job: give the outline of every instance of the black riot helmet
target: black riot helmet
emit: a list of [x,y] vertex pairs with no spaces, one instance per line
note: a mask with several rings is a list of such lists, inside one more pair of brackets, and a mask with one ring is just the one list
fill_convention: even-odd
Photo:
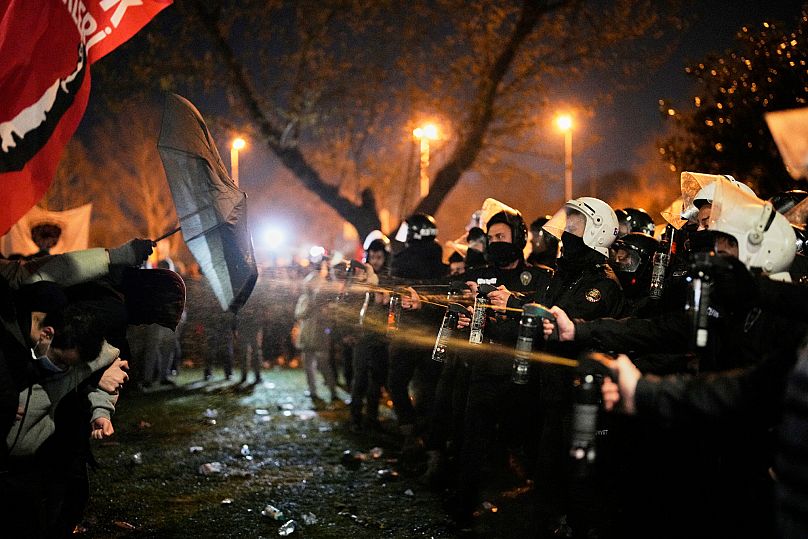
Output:
[[410,216],[403,222],[396,235],[395,239],[400,242],[409,243],[424,241],[432,241],[436,239],[438,233],[438,229],[434,218],[430,215],[421,213],[417,213]]
[[784,214],[798,204],[808,196],[808,192],[801,190],[790,190],[775,194],[767,201],[771,202],[777,212]]
[[644,209],[638,208],[630,208],[630,207],[615,211],[619,224],[619,236],[623,236],[632,232],[641,232],[653,236],[655,229],[655,224],[652,218]]
[[654,254],[659,246],[659,241],[650,235],[638,232],[631,232],[622,237],[615,240],[610,249],[610,264],[618,277],[626,296],[632,298],[641,297],[649,293]]
[[517,211],[510,212],[503,210],[493,215],[486,224],[487,231],[493,224],[500,223],[504,223],[511,229],[512,237],[512,243],[519,251],[523,250],[527,243],[527,227],[521,214]]

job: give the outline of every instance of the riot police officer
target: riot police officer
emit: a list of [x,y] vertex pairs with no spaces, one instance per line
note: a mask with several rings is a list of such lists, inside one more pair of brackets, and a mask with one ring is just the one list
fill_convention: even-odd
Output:
[[[698,370],[707,371],[757,367],[764,357],[793,355],[797,340],[793,339],[795,324],[769,294],[756,293],[758,287],[744,268],[775,275],[788,268],[794,255],[794,233],[786,219],[766,203],[723,180],[718,180],[713,197],[716,201],[707,224],[716,237],[714,248],[719,257],[702,255],[691,264],[690,287],[703,293],[705,280],[712,283],[706,296],[692,294],[689,309],[666,313],[651,319],[600,320],[570,323],[561,310],[554,310],[561,340],[571,339],[606,350],[630,353],[635,356],[653,351],[678,352],[694,351]],[[626,494],[644,491],[635,484],[647,481],[648,454],[658,463],[660,458],[668,459],[653,480],[666,483],[664,491],[651,502],[644,496],[634,496],[626,506],[637,510],[635,518],[644,522],[662,523],[663,532],[671,536],[698,533],[705,536],[723,535],[732,523],[732,535],[747,532],[754,536],[770,536],[770,479],[767,474],[767,425],[713,424],[705,430],[661,432],[650,424],[642,431],[647,449],[633,457],[646,465],[634,474],[634,483]],[[660,394],[660,398],[672,403],[673,394]],[[680,396],[685,386],[670,386]],[[682,518],[686,511],[700,517]],[[550,324],[545,322],[545,335],[549,334]],[[707,313],[703,326],[701,316],[688,317]],[[654,374],[659,370],[639,367]],[[699,298],[712,298],[707,305]]]
[[654,314],[656,305],[650,301],[649,294],[653,264],[653,257],[659,247],[660,242],[650,235],[639,232],[631,232],[615,240],[610,251],[610,264],[619,280],[625,296],[626,302],[625,314],[649,313]]
[[525,434],[535,433],[538,428],[538,417],[528,413],[532,408],[527,405],[529,396],[536,394],[535,387],[515,386],[511,381],[513,355],[493,352],[486,343],[514,347],[516,340],[520,312],[505,309],[519,305],[514,294],[530,298],[548,286],[553,271],[545,266],[532,267],[526,264],[523,254],[527,241],[527,228],[524,220],[519,212],[493,199],[486,199],[482,213],[487,227],[489,267],[467,273],[466,281],[474,294],[482,284],[495,286],[496,290],[488,294],[488,299],[494,307],[487,315],[483,341],[478,352],[465,352],[462,357],[468,361],[470,369],[467,373],[469,381],[464,418],[462,448],[460,453],[458,505],[452,508],[461,522],[469,519],[476,504],[481,478],[481,472],[498,430],[513,451],[522,442]]
[[[407,334],[413,334],[418,327],[433,327],[438,324],[442,314],[428,308],[416,312],[408,312],[402,318],[401,338],[394,338],[390,344],[390,363],[388,385],[400,431],[404,438],[405,446],[416,447],[416,420],[420,417],[423,421],[429,415],[439,372],[439,364],[432,362],[430,350],[423,346],[406,340]],[[442,248],[436,241],[438,230],[434,217],[424,214],[415,214],[405,219],[396,236],[396,240],[405,242],[405,248],[393,257],[391,271],[393,279],[406,284],[436,282],[447,274],[447,266],[442,263]],[[414,407],[409,394],[409,385],[412,380],[418,409]]]
[[[567,310],[575,312],[574,317],[589,320],[606,316],[617,316],[624,310],[624,297],[618,279],[608,264],[609,249],[617,237],[619,224],[615,213],[607,203],[592,196],[569,200],[543,228],[561,240],[563,253],[557,264],[558,268],[547,289],[538,296],[539,303],[546,305],[565,305]],[[573,378],[566,368],[552,365],[541,365],[539,369],[541,380],[541,410],[544,416],[540,442],[536,481],[539,507],[546,522],[557,523],[569,515],[580,532],[592,526],[587,510],[578,510],[574,508],[592,504],[593,500],[572,500],[568,497],[571,486],[567,465],[570,432]],[[576,351],[565,343],[549,343],[548,350],[559,355],[574,356]]]

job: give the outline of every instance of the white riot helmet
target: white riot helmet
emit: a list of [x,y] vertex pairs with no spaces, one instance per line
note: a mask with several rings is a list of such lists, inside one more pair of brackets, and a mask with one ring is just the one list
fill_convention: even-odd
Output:
[[695,220],[699,210],[704,204],[712,204],[715,194],[716,183],[719,179],[723,179],[730,185],[734,186],[752,196],[756,196],[753,190],[745,184],[740,182],[730,175],[719,175],[689,172],[686,171],[681,174],[681,184],[683,203],[683,210],[681,214],[682,219],[693,221]]
[[[618,219],[613,209],[606,203],[599,199],[591,197],[581,197],[566,202],[563,208],[558,211],[542,228],[560,240],[562,235],[565,230],[581,236],[584,244],[605,256],[609,257],[609,248],[617,237],[619,228]],[[585,217],[585,224],[582,235],[570,230],[568,225],[571,212]]]
[[709,230],[730,235],[738,242],[739,260],[749,268],[758,268],[768,273],[775,273],[787,270],[794,258],[796,249],[796,236],[788,220],[776,211],[771,203],[759,199],[745,190],[739,189],[726,179],[721,179],[714,183],[713,205],[709,222]]
[[377,240],[379,240],[386,246],[386,250],[389,251],[389,247],[390,241],[388,237],[384,233],[377,229],[370,232],[366,237],[363,243],[363,250],[367,251],[372,243]]

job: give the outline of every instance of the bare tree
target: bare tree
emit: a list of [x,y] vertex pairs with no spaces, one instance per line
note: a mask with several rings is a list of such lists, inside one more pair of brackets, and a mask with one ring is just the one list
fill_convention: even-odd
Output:
[[39,205],[46,209],[54,211],[63,211],[74,208],[93,201],[93,193],[92,186],[88,181],[92,176],[94,172],[92,164],[88,158],[86,149],[79,139],[74,138],[67,145],[60,161],[54,180]]
[[256,135],[300,182],[364,235],[380,225],[378,210],[380,197],[390,206],[388,189],[401,191],[413,174],[408,126],[419,115],[439,114],[451,125],[445,154],[428,195],[414,209],[434,213],[465,171],[482,164],[500,170],[509,153],[540,146],[535,129],[550,96],[584,73],[599,72],[614,82],[639,65],[646,69],[661,56],[659,43],[671,36],[664,31],[678,29],[677,3],[640,0],[585,1],[581,0],[516,0],[501,2],[456,0],[372,3],[337,0],[287,2],[188,0],[166,15],[164,28],[154,24],[145,38],[149,53],[133,64],[133,85],[148,83],[148,88],[182,88],[226,97],[253,127]]
[[[157,149],[157,135],[159,131],[158,112],[147,107],[132,105],[102,122],[93,132],[93,153],[95,157],[93,179],[89,184],[93,185],[95,206],[94,211],[105,235],[105,243],[111,244],[134,236],[156,238],[175,227],[177,222],[174,206]],[[172,244],[172,256],[177,246],[175,240]]]

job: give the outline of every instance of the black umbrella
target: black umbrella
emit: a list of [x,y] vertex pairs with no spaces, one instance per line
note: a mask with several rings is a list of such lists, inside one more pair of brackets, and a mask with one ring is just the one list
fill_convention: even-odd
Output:
[[199,111],[187,99],[172,93],[167,94],[158,147],[174,202],[185,242],[208,280],[223,309],[235,312],[247,301],[258,278],[251,236],[247,223],[246,194],[238,189],[227,173],[212,137]]

